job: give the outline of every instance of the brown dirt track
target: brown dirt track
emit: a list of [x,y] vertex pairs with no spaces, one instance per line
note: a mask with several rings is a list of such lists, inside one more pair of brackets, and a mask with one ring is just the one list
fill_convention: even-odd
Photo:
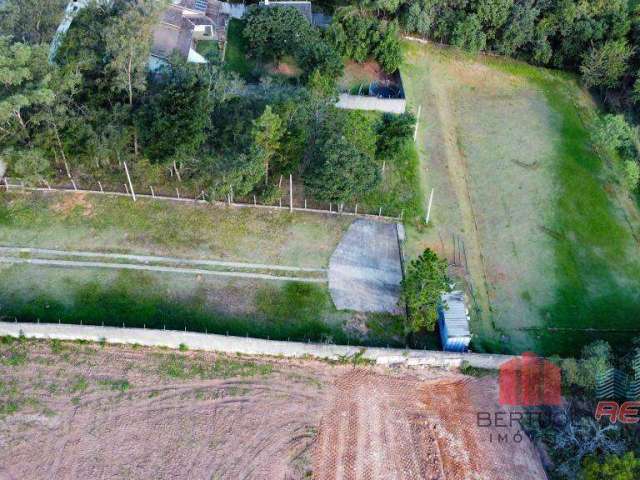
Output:
[[0,479],[70,479],[125,478],[148,479],[347,479],[545,479],[538,460],[529,442],[492,446],[487,433],[475,427],[475,410],[494,407],[495,378],[476,379],[440,370],[385,370],[375,367],[335,365],[306,360],[253,359],[196,352],[172,352],[142,348],[22,340],[0,344]]

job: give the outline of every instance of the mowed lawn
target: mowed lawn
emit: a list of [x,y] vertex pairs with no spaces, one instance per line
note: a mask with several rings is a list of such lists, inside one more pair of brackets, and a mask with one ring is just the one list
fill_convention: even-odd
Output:
[[431,228],[421,231],[410,229],[409,252],[414,255],[428,245],[454,261],[453,237],[463,240],[456,244],[456,272],[473,293],[475,349],[517,352],[532,349],[544,354],[575,354],[584,344],[601,337],[623,347],[640,334],[637,318],[640,311],[640,252],[638,243],[640,223],[636,204],[622,188],[616,162],[596,156],[591,147],[588,126],[596,112],[593,102],[572,76],[494,57],[473,57],[451,49],[405,42],[406,64],[402,69],[407,97],[414,110],[422,104],[419,138],[422,180],[427,193],[435,189]]
[[316,268],[326,268],[331,254],[352,221],[351,217],[296,212],[292,213],[265,209],[215,207],[208,205],[165,202],[142,199],[135,202],[128,198],[116,198],[77,194],[0,194],[0,245],[139,254],[204,259],[218,259],[234,261]]

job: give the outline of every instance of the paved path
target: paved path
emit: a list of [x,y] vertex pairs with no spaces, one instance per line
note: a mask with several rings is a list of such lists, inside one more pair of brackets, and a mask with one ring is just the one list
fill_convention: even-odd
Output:
[[45,338],[67,340],[105,341],[109,343],[132,344],[179,349],[181,344],[187,345],[190,349],[252,355],[263,355],[293,357],[314,357],[335,360],[352,356],[362,351],[363,357],[383,365],[403,364],[414,366],[459,367],[464,362],[476,368],[495,369],[505,362],[515,357],[504,355],[500,355],[401,349],[369,348],[323,344],[279,341],[221,335],[162,330],[56,324],[20,323],[0,322],[0,336],[11,336],[16,337],[23,335],[29,338]]
[[128,260],[145,263],[169,263],[185,265],[199,265],[216,266],[245,269],[260,270],[290,271],[293,272],[326,272],[327,270],[323,268],[309,268],[268,264],[249,263],[212,260],[191,259],[172,257],[111,253],[80,251],[67,251],[39,248],[8,246],[0,246],[0,253],[26,253],[38,255],[53,256],[100,258],[106,258]]

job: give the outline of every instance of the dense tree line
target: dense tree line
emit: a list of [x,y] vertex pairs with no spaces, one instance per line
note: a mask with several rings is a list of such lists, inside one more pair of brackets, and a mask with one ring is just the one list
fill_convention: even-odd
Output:
[[581,0],[384,0],[378,7],[387,15],[399,18],[403,30],[439,42],[453,45],[471,51],[488,51],[519,58],[538,65],[569,69],[580,72],[587,86],[597,88],[616,106],[635,107],[640,86],[638,75],[640,63],[640,17],[638,9],[626,0],[612,0],[604,2]]
[[[293,8],[251,9],[244,29],[256,56],[273,61],[286,54],[293,55],[305,72],[303,84],[286,88],[266,83],[260,88],[250,88],[219,64],[190,64],[176,56],[164,67],[150,73],[148,65],[153,29],[158,22],[161,3],[154,0],[115,0],[108,3],[94,3],[79,13],[58,49],[54,62],[48,62],[49,46],[39,37],[0,36],[0,159],[10,174],[34,183],[59,174],[106,180],[122,178],[122,164],[128,164],[136,182],[158,185],[170,176],[217,199],[256,195],[267,201],[278,201],[277,177],[291,173],[301,177],[309,194],[319,200],[341,204],[360,200],[379,185],[382,160],[391,161],[410,137],[414,118],[408,115],[395,120],[335,109],[336,79],[343,71],[342,59],[328,41]],[[52,29],[43,34],[50,40]]]

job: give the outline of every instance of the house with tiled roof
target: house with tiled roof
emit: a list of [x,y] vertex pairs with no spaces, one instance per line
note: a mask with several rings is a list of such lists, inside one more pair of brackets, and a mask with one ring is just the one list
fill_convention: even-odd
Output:
[[212,41],[223,43],[226,39],[226,32],[229,16],[226,12],[223,3],[217,0],[173,0],[172,4],[162,13],[160,22],[155,29],[151,51],[150,68],[155,69],[166,63],[172,54],[178,54],[190,62],[199,63],[207,63],[207,59],[196,51],[196,43]]

